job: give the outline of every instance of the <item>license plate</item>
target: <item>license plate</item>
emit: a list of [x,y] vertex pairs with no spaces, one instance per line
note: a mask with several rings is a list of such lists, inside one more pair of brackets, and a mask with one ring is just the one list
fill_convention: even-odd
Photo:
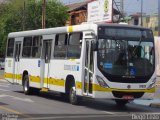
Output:
[[121,98],[126,100],[130,100],[134,99],[134,96],[131,96],[125,95]]

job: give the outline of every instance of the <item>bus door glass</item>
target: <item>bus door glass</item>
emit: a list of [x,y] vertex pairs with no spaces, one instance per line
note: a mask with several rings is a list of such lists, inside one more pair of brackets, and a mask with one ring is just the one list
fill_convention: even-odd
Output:
[[14,67],[15,65],[14,72],[14,81],[12,82],[17,83],[19,83],[17,82],[21,79],[20,76],[20,58],[21,50],[21,46],[22,42],[20,41],[16,41],[15,44],[14,57],[15,62]]
[[48,88],[49,88],[49,72],[50,66],[51,52],[52,40],[43,40],[43,44],[42,57],[42,63],[43,69],[42,67],[43,72],[42,70],[43,78],[43,87]]
[[84,76],[83,87],[83,91],[84,95],[92,95],[92,90],[93,92],[92,88],[93,78],[93,65],[94,67],[93,62],[93,52],[91,50],[91,39],[87,39],[89,40],[86,40],[86,44],[85,55],[85,67]]

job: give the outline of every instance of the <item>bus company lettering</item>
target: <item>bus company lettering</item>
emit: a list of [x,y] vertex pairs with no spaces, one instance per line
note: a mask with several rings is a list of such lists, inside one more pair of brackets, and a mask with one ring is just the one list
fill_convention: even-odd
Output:
[[79,65],[64,65],[64,70],[75,71],[79,71]]

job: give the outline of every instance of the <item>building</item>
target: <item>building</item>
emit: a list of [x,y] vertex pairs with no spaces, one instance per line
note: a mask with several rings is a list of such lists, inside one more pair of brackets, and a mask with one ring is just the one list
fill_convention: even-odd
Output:
[[158,36],[158,15],[157,14],[153,15],[149,15],[143,14],[142,17],[142,25],[141,23],[141,13],[136,13],[131,15],[127,18],[131,18],[127,21],[128,23],[128,24],[132,25],[136,25],[141,26],[141,25],[144,27],[152,29],[154,36]]
[[69,19],[66,24],[69,25],[73,25],[80,24],[87,21],[87,9],[88,1],[86,2],[76,3],[67,5],[68,9],[69,7],[68,12],[70,15]]
[[[96,1],[94,0],[88,0],[84,2],[77,3],[66,5],[69,9],[68,8],[68,12],[70,15],[69,19],[66,23],[66,25],[75,25],[80,24],[84,22],[87,22],[87,18],[88,18],[87,14],[88,10],[87,12],[87,7],[89,2]],[[111,22],[115,21],[113,22],[117,22],[117,19],[119,19],[120,13],[118,10],[114,9],[113,10],[113,21]]]

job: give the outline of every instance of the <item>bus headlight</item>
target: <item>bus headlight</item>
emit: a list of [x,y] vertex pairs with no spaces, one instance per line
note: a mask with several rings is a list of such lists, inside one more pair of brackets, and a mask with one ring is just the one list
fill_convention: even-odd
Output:
[[98,82],[100,86],[105,88],[109,88],[109,87],[105,81],[99,76],[97,75],[96,77]]
[[153,78],[152,82],[147,88],[147,89],[151,89],[151,88],[155,87],[156,79],[157,78]]

